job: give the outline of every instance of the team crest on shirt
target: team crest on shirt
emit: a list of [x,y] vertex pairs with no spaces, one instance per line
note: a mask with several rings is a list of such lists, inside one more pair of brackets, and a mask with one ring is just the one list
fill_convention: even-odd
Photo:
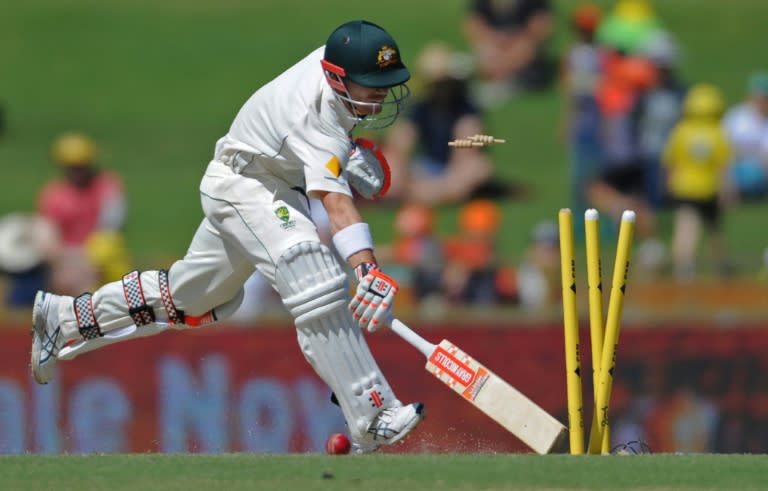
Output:
[[398,62],[398,56],[397,51],[393,48],[387,45],[383,45],[378,51],[377,60],[377,64],[379,68],[384,68]]
[[274,210],[275,215],[282,221],[280,226],[286,230],[293,228],[296,224],[295,220],[291,219],[290,213],[289,209],[285,206],[281,206]]

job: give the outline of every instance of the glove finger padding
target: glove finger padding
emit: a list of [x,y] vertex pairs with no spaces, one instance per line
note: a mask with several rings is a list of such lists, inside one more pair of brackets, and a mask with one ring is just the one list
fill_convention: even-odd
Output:
[[392,316],[394,297],[398,290],[398,285],[394,280],[379,270],[372,270],[359,281],[356,293],[350,303],[349,308],[361,328],[373,332],[390,321]]
[[346,166],[347,179],[352,187],[362,196],[367,199],[374,199],[382,197],[387,193],[391,182],[391,173],[388,163],[379,146],[370,140],[363,138],[359,138],[354,141],[351,153]]

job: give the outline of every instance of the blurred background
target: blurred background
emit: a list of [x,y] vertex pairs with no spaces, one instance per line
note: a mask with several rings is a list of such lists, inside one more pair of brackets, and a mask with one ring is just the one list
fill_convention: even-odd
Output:
[[[394,127],[375,136],[396,172],[389,198],[359,205],[372,227],[380,258],[402,286],[396,313],[436,340],[447,332],[457,344],[470,343],[478,357],[563,420],[565,416],[557,213],[566,206],[574,211],[579,311],[586,327],[586,279],[582,213],[589,206],[600,210],[604,285],[612,274],[618,215],[627,207],[639,212],[627,290],[616,387],[617,443],[641,439],[660,451],[764,451],[768,446],[768,391],[760,376],[768,367],[768,226],[768,64],[760,54],[768,5],[760,0],[438,1],[372,3],[222,0],[218,1],[36,0],[8,5],[0,19],[0,160],[5,176],[0,201],[0,336],[6,336],[0,402],[1,452],[81,450],[316,451],[325,433],[340,422],[331,408],[323,426],[266,433],[263,441],[235,439],[235,430],[211,429],[205,418],[234,407],[217,406],[212,393],[203,411],[193,397],[208,380],[195,360],[209,360],[205,346],[215,346],[233,367],[232,385],[258,373],[247,352],[204,335],[167,335],[183,344],[142,340],[126,353],[103,396],[113,410],[103,426],[81,426],[69,420],[59,439],[44,437],[46,411],[74,407],[69,395],[99,362],[98,353],[62,368],[62,385],[56,389],[31,387],[26,369],[28,316],[35,289],[41,286],[75,294],[120,277],[126,270],[166,267],[183,254],[202,216],[197,187],[217,141],[250,94],[323,42],[334,27],[354,17],[372,20],[391,32],[413,74],[411,108]],[[131,388],[129,357],[144,352],[164,371],[189,380],[189,394],[174,399],[191,421],[188,438],[157,444],[153,421],[168,402],[161,394]],[[295,352],[287,317],[277,298],[254,277],[245,306],[222,331],[235,345],[248,345],[249,327],[270,330],[274,348]],[[394,366],[402,345],[385,337],[370,340],[384,367],[417,398],[423,389],[442,391],[429,380],[408,378],[420,369],[417,354]],[[440,451],[461,440],[466,450],[518,450],[516,442],[499,441],[491,426],[477,434],[442,435],[439,411],[425,432],[444,443],[414,443],[415,450]],[[447,139],[485,132],[508,142],[485,149],[448,150]],[[293,376],[268,367],[277,385],[297,383]],[[145,396],[151,408],[137,416],[146,431],[129,432]],[[588,366],[588,332],[582,332],[582,363]],[[29,406],[36,416],[12,431]],[[147,371],[152,384],[163,387],[160,372]],[[300,377],[313,377],[296,357]],[[264,412],[276,408],[267,397]],[[277,425],[274,415],[260,424]],[[524,349],[529,354],[509,364]]]

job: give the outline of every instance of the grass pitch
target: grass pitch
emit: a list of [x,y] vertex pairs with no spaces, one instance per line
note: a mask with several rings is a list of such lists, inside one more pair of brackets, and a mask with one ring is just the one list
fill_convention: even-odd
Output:
[[549,456],[499,454],[331,456],[315,454],[273,455],[233,454],[219,455],[143,455],[37,456],[10,456],[0,458],[0,489],[7,490],[137,490],[181,490],[185,491],[223,489],[227,491],[263,489],[268,490],[308,490],[312,489],[355,490],[425,490],[429,489],[484,490],[518,489],[543,490],[587,489],[634,490],[739,490],[768,488],[768,455],[649,455],[576,457],[567,455]]

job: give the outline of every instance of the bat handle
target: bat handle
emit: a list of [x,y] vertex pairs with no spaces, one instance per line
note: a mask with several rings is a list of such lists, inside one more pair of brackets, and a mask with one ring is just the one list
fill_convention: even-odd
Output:
[[395,333],[417,349],[424,354],[425,357],[429,357],[436,347],[436,346],[423,338],[398,319],[393,319],[390,327]]

